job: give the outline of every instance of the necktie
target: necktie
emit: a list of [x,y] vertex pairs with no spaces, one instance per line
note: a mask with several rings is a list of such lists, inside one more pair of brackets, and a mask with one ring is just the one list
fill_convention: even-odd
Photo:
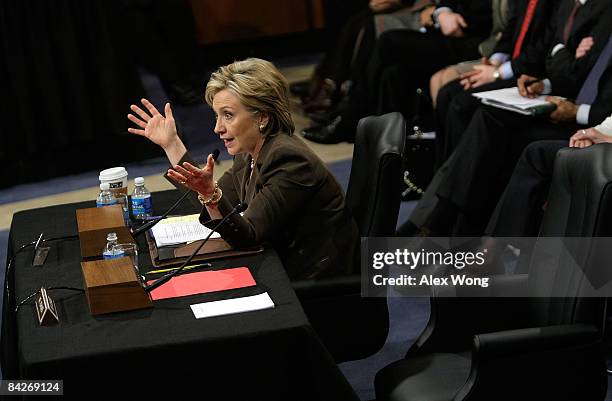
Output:
[[608,66],[609,63],[612,58],[612,36],[611,34],[606,46],[599,56],[596,63],[590,72],[585,81],[576,99],[576,104],[592,104],[597,96],[599,83],[601,77]]
[[573,8],[569,16],[563,31],[563,40],[566,44],[568,40],[575,20],[576,14],[578,10],[582,4],[580,1],[576,0]]
[[538,0],[530,0],[527,7],[525,16],[523,22],[521,26],[520,32],[514,47],[512,58],[514,59],[519,56],[525,37],[530,25],[534,15]]

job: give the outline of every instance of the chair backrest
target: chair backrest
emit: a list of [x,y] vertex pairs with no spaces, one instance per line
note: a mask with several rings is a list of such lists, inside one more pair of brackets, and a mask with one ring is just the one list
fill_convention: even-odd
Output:
[[346,197],[346,205],[358,225],[361,236],[393,236],[395,232],[401,200],[401,181],[402,173],[401,169],[406,139],[406,123],[401,113],[396,112],[378,116],[372,116],[361,119],[357,128],[350,177]]
[[[530,268],[530,295],[536,296],[538,301],[532,303],[531,313],[534,321],[543,324],[565,324],[579,322],[595,324],[601,328],[605,304],[605,298],[589,298],[584,296],[586,288],[592,286],[596,287],[606,281],[612,280],[612,269],[605,269],[602,261],[609,260],[611,249],[608,239],[599,237],[612,237],[612,144],[600,144],[584,149],[563,148],[556,157],[548,205],[540,231],[540,237],[583,237],[578,240],[569,238],[559,247],[561,254],[554,255],[551,263],[541,263],[536,247]],[[580,271],[570,267],[576,263],[581,267]],[[564,297],[552,296],[547,295],[564,293]]]

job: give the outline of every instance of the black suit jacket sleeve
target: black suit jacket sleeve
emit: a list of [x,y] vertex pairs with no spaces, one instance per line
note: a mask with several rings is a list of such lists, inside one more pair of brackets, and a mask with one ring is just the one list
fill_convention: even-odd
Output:
[[521,18],[519,7],[522,0],[510,1],[508,12],[509,16],[507,24],[502,34],[493,51],[493,53],[503,53],[511,55],[514,48],[515,37],[517,28],[518,22]]
[[[533,18],[526,35],[520,55],[511,62],[512,69],[516,77],[525,74],[537,77],[541,77],[545,76],[545,69],[547,53],[551,47],[556,30],[558,21],[555,17],[555,11],[558,6],[558,0],[540,0],[537,5]],[[525,14],[526,14],[526,2],[524,3],[517,26],[514,37],[515,42],[518,38]]]
[[[581,87],[598,58],[608,40],[612,27],[612,2],[604,1],[589,0],[577,14],[569,39],[564,48],[547,58],[546,65],[546,75],[551,81],[553,94],[571,98],[575,98]],[[552,46],[562,42],[563,29],[574,1],[565,0],[560,10],[555,37]],[[595,45],[583,58],[575,59],[575,52],[581,40],[589,36],[593,37]]]
[[464,29],[464,33],[469,36],[486,37],[490,34],[492,27],[492,11],[491,0],[442,0],[438,3],[438,7],[449,7],[455,12],[463,16],[468,26],[468,27]]

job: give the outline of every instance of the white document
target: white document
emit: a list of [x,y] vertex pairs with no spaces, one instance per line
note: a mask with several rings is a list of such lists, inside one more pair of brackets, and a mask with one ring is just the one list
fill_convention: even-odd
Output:
[[[211,230],[200,223],[198,214],[174,217],[163,219],[151,229],[158,247],[179,244],[201,240],[207,237]],[[215,232],[210,238],[220,238],[219,234]]]
[[194,304],[190,306],[194,314],[196,319],[232,314],[274,308],[275,306],[267,292],[257,295],[202,303],[198,304]]
[[527,115],[537,114],[538,107],[547,107],[551,105],[551,103],[545,100],[546,96],[539,96],[533,99],[522,97],[519,93],[517,87],[513,87],[496,90],[474,93],[473,96],[481,99],[482,103],[492,106],[508,110]]

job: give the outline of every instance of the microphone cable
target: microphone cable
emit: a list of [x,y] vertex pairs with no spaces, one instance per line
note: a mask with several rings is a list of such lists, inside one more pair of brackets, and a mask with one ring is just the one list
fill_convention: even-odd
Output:
[[[78,292],[82,293],[86,292],[81,288],[69,287],[59,286],[57,287],[52,287],[46,288],[47,291],[60,290],[69,290]],[[39,289],[25,298],[16,305],[14,312],[17,313],[21,306],[24,304],[32,298],[40,293],[40,289]]]
[[173,277],[180,273],[191,261],[197,254],[204,245],[210,238],[215,231],[231,217],[236,214],[243,212],[249,206],[245,203],[240,203],[234,207],[231,212],[221,219],[221,220],[210,232],[207,236],[200,244],[192,253],[185,262],[182,263],[179,267],[156,280],[151,284],[144,287],[144,291],[148,293],[169,281]]
[[18,254],[26,249],[31,246],[36,246],[37,244],[55,241],[68,240],[72,240],[80,238],[78,235],[73,235],[57,237],[54,237],[46,239],[42,239],[43,233],[41,233],[38,240],[27,243],[19,247],[13,254],[9,260],[6,271],[5,276],[5,288],[6,298],[10,303],[10,291],[9,282],[10,272],[14,261]]

